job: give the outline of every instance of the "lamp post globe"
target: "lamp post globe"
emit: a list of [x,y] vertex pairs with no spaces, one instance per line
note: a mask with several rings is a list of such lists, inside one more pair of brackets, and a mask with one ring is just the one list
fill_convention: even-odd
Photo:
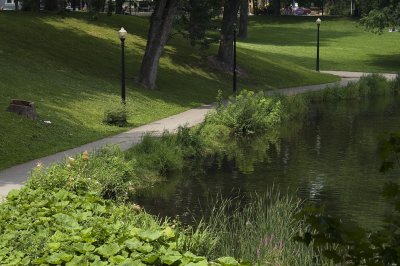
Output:
[[319,60],[320,62],[319,57],[320,41],[320,30],[321,20],[319,17],[316,21],[317,27],[317,50],[316,67],[316,71],[320,71]]
[[121,100],[124,106],[126,104],[126,100],[125,83],[125,47],[124,43],[127,36],[127,32],[122,26],[121,28],[118,32],[118,36],[121,42]]
[[121,41],[125,40],[127,35],[127,31],[122,27],[121,28],[118,32],[118,36]]

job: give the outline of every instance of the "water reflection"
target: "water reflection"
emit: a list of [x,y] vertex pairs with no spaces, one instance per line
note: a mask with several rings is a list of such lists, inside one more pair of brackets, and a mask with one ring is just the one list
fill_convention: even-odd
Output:
[[273,184],[278,185],[282,190],[305,199],[324,204],[329,212],[352,218],[369,227],[378,227],[386,213],[392,211],[391,206],[386,203],[380,193],[387,178],[378,172],[380,160],[377,150],[379,139],[386,136],[388,132],[400,131],[400,99],[382,98],[374,101],[352,102],[316,106],[307,121],[293,123],[279,132],[273,132],[250,140],[246,139],[227,144],[224,154],[218,154],[205,172],[193,175],[193,171],[168,177],[168,181],[158,185],[154,188],[145,192],[136,200],[150,212],[156,214],[172,216],[178,215],[183,216],[185,221],[190,222],[191,215],[200,216],[209,199],[220,193],[224,197],[232,196],[233,191],[239,191],[243,196],[255,192],[261,193],[267,191]]

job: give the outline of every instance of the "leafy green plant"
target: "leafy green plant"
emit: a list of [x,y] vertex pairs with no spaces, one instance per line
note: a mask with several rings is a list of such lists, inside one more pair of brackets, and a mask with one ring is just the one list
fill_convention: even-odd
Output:
[[[14,190],[10,192],[5,203],[0,204],[0,260],[2,264],[19,265],[60,264],[71,265],[194,265],[209,265],[207,258],[188,252],[180,251],[177,246],[178,233],[169,224],[156,221],[153,217],[142,211],[138,211],[127,205],[115,205],[112,201],[102,199],[94,193],[88,193],[79,196],[66,190],[51,191],[40,189],[34,190],[26,187],[18,191]],[[216,260],[213,265],[227,266],[240,265],[234,258],[223,257]]]
[[134,158],[136,165],[138,166],[136,170],[140,176],[145,175],[152,175],[156,176],[165,175],[167,172],[175,170],[181,170],[184,165],[184,155],[181,148],[176,141],[176,136],[165,131],[160,137],[152,136],[148,134],[143,137],[141,142],[132,148],[128,153],[128,158]]
[[226,106],[221,106],[214,112],[207,114],[206,123],[208,123],[227,126],[234,134],[241,135],[247,135],[262,131],[266,131],[272,127],[280,123],[281,119],[281,112],[282,110],[280,101],[275,101],[271,98],[266,97],[263,93],[256,93],[244,90],[236,97],[230,99]]
[[65,163],[52,165],[48,167],[39,164],[33,171],[31,177],[28,179],[27,186],[33,189],[44,189],[48,190],[65,189],[79,194],[91,191],[105,198],[123,200],[126,198],[129,192],[133,192],[135,189],[146,185],[146,180],[139,179],[135,174],[134,169],[134,164],[126,159],[124,154],[117,146],[111,146],[97,151],[90,155],[86,152],[74,158],[68,157]]
[[201,136],[202,125],[198,128],[179,127],[176,133],[176,145],[180,146],[182,151],[183,151],[183,155],[185,159],[199,159],[204,156],[204,147],[205,143]]
[[108,124],[111,125],[116,125],[121,127],[126,126],[128,125],[127,118],[127,112],[125,107],[123,106],[115,109],[107,110],[106,110],[104,114],[103,122]]

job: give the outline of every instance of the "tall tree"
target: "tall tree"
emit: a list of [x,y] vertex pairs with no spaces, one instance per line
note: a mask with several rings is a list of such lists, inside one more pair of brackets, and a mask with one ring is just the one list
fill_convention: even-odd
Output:
[[220,15],[222,10],[223,0],[186,0],[188,1],[183,1],[180,10],[183,11],[179,13],[180,16],[179,23],[175,24],[177,29],[185,38],[189,39],[192,45],[200,44],[204,47],[208,47],[209,43],[217,40],[211,35],[207,35],[208,32],[215,30],[215,25],[213,22],[213,18]]
[[281,5],[281,1],[279,0],[273,0],[272,2],[273,8],[273,12],[274,16],[280,16],[281,14],[280,15]]
[[142,62],[139,74],[138,81],[143,87],[150,89],[155,89],[155,83],[159,65],[159,61],[167,41],[172,29],[173,23],[177,10],[179,0],[159,0],[156,4],[155,9],[151,17],[150,25],[145,53]]
[[19,1],[18,0],[14,0],[15,7],[15,11],[19,11]]
[[118,14],[122,14],[123,12],[123,6],[124,0],[115,0],[115,13]]
[[240,13],[239,30],[238,37],[241,38],[247,38],[248,30],[247,32],[248,20],[249,8],[249,4],[248,0],[241,0],[240,5]]
[[381,33],[386,27],[390,27],[394,28],[400,25],[400,4],[399,0],[382,0],[374,4],[376,4],[375,8],[371,9],[366,16],[363,17],[359,22],[368,30]]
[[240,3],[241,0],[225,0],[221,30],[220,41],[218,53],[216,59],[222,63],[224,68],[229,69],[232,63],[233,59],[233,28],[235,23],[237,19],[237,15]]

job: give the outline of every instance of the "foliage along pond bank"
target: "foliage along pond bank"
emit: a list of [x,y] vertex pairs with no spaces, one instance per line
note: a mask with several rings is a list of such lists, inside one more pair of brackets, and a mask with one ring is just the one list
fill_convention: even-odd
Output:
[[[310,103],[318,101],[356,100],[373,95],[395,95],[400,88],[399,78],[391,83],[379,77],[367,77],[343,89],[335,89],[290,97],[266,97],[261,93],[243,92],[225,106],[221,105],[215,112],[210,113],[204,123],[194,129],[182,128],[175,134],[164,133],[160,138],[145,136],[142,142],[126,153],[112,147],[98,151],[92,155],[85,153],[75,158],[68,158],[65,163],[48,167],[38,165],[24,189],[10,193],[6,202],[0,205],[2,215],[0,219],[0,261],[11,264],[59,264],[80,265],[84,264],[169,265],[207,265],[211,259],[215,265],[239,265],[239,261],[225,255],[244,259],[241,265],[271,263],[287,265],[310,265],[318,256],[317,252],[291,241],[295,233],[306,230],[304,224],[292,218],[299,209],[299,203],[285,196],[276,197],[266,209],[266,203],[259,199],[247,206],[237,206],[242,211],[231,214],[226,212],[223,206],[234,206],[229,203],[217,204],[215,214],[208,217],[196,228],[185,228],[176,221],[160,221],[130,203],[129,199],[142,188],[153,185],[172,171],[181,171],[184,167],[207,166],[208,161],[221,158],[226,155],[236,158],[238,154],[230,153],[232,145],[246,137],[266,132],[267,140],[273,142],[277,133],[276,129],[286,121],[301,120],[307,114]],[[252,217],[252,224],[247,223],[247,217]]]

